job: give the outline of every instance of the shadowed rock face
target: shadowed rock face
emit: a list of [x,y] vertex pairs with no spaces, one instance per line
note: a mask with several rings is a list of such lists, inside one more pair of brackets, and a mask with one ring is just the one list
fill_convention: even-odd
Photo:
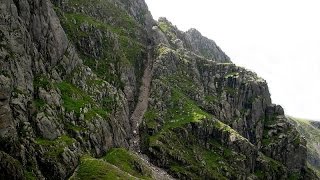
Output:
[[2,92],[0,92],[0,133],[1,137],[7,138],[11,138],[15,139],[17,136],[17,134],[14,121],[13,120],[11,113],[11,110],[9,105],[10,97],[10,83],[9,79],[2,75],[0,78],[1,82],[1,86]]
[[[99,163],[89,165],[95,169],[103,168],[101,172],[92,170],[92,177],[100,173],[106,176],[114,173],[121,177],[150,177],[145,169],[152,171],[152,177],[161,177],[172,178],[166,172],[176,178],[191,178],[204,177],[210,179],[271,179],[297,177],[311,179],[316,177],[305,166],[307,155],[305,142],[287,120],[280,106],[272,105],[266,82],[254,73],[233,64],[230,59],[216,44],[194,29],[184,32],[179,30],[164,18],[154,21],[143,0],[126,1],[122,0],[89,1],[63,0],[2,0],[0,6],[0,178],[5,177],[15,179],[35,178],[42,179],[66,179],[72,175],[76,178],[83,178],[86,163]],[[133,150],[138,149],[150,157],[151,164],[141,154],[134,157],[134,161],[112,154],[117,159],[122,159],[127,164],[123,166],[109,157],[112,148],[120,147],[129,149]],[[141,148],[132,148],[132,141],[136,141]],[[109,172],[104,169],[115,169]],[[139,158],[143,160],[142,167]]]
[[288,118],[291,122],[306,140],[307,144],[307,161],[308,165],[316,171],[318,175],[320,174],[319,170],[320,164],[320,143],[319,145],[320,137],[319,122],[302,119],[300,119],[292,117],[288,117]]
[[318,121],[311,121],[311,124],[315,127],[319,129],[320,129],[320,122]]
[[205,58],[214,60],[215,61],[219,62],[230,63],[231,62],[229,57],[217,46],[215,42],[201,35],[201,33],[195,29],[191,29],[186,32],[186,36],[187,42],[188,40],[191,45],[191,51],[196,52],[196,53],[204,56]]

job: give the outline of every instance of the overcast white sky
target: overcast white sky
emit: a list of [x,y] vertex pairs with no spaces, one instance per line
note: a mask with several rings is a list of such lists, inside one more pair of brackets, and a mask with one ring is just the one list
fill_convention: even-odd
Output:
[[196,28],[205,36],[213,40],[222,48],[235,64],[245,67],[256,72],[268,82],[273,102],[282,105],[288,115],[304,118],[320,120],[320,11],[320,1],[316,0],[201,0],[146,0],[146,1],[155,20],[162,16],[165,17],[179,28],[184,31],[190,28]]

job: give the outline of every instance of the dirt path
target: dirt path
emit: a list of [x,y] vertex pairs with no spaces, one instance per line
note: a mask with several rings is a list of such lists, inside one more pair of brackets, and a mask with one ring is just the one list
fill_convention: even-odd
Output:
[[145,165],[151,168],[152,172],[152,178],[158,180],[174,180],[174,178],[167,173],[167,172],[160,168],[156,166],[155,166],[151,163],[150,163],[149,159],[146,155],[139,153],[135,153],[136,156],[143,161]]
[[134,111],[131,116],[130,121],[132,123],[133,129],[132,127],[133,133],[133,138],[131,139],[130,148],[135,154],[137,156],[149,167],[152,169],[152,175],[153,179],[162,180],[174,180],[167,172],[160,168],[150,163],[149,158],[145,155],[140,153],[140,144],[139,127],[143,119],[144,114],[146,111],[148,107],[149,96],[153,70],[152,65],[153,67],[153,59],[152,55],[151,50],[149,50],[148,55],[148,59],[147,63],[142,79],[142,83],[140,87],[140,93],[138,98],[138,102]]
[[140,145],[139,130],[139,126],[141,123],[143,119],[144,114],[146,111],[148,107],[148,103],[150,90],[150,86],[152,78],[153,68],[152,69],[153,62],[151,50],[148,53],[148,59],[147,63],[142,79],[142,83],[140,87],[140,93],[138,98],[138,102],[134,111],[131,116],[130,121],[132,123],[133,129],[132,127],[134,137],[132,138],[131,143],[131,149],[137,152],[140,152],[140,148],[139,143]]

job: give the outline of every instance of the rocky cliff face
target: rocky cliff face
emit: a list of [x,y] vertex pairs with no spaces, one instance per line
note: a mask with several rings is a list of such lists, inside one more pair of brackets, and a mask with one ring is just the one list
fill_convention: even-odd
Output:
[[[183,33],[164,18],[154,21],[143,0],[126,1],[122,0],[90,0],[86,1],[70,0],[2,0],[0,6],[0,161],[0,177],[14,179],[66,179],[70,177],[77,179],[97,178],[148,179],[171,178],[194,179],[201,177],[212,179],[281,179],[292,178],[317,179],[306,166],[306,143],[288,122],[281,107],[272,105],[266,82],[255,74],[231,63],[229,57],[211,40],[203,37],[195,28]],[[134,154],[133,150],[142,151]],[[144,154],[148,155],[152,164]]]
[[287,117],[297,129],[305,138],[307,142],[307,162],[310,167],[315,170],[319,177],[320,173],[320,170],[319,172],[320,166],[320,146],[319,141],[320,143],[320,137],[319,122],[317,121],[313,121],[302,119],[295,118],[291,117]]

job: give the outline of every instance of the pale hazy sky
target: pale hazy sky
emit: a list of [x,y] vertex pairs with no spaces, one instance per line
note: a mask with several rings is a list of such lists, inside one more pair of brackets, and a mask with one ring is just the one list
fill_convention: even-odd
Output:
[[279,104],[284,107],[286,114],[297,117],[320,120],[320,10],[320,0],[146,0],[146,1],[155,20],[162,16],[165,17],[180,29],[185,31],[191,28],[196,28],[205,36],[213,40],[222,48],[235,64],[245,67],[258,73],[258,75],[267,80],[272,97],[273,103]]

